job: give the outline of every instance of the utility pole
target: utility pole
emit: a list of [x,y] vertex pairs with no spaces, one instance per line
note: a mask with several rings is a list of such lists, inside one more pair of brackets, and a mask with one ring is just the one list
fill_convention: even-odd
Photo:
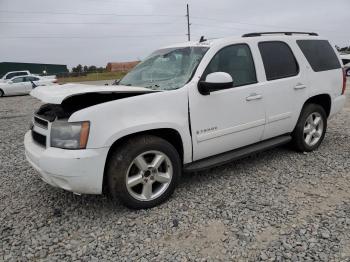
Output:
[[187,31],[188,41],[192,40],[191,39],[190,32],[190,24],[191,26],[190,21],[189,6],[187,3],[187,16],[186,14],[187,20]]

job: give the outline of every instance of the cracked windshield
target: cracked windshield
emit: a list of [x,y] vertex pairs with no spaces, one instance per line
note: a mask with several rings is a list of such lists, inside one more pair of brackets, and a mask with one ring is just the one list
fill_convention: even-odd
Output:
[[172,90],[177,89],[185,85],[191,78],[202,58],[209,48],[207,47],[186,47],[182,48],[170,48],[158,50],[153,53],[124,77],[119,84],[122,85],[144,87],[155,90]]

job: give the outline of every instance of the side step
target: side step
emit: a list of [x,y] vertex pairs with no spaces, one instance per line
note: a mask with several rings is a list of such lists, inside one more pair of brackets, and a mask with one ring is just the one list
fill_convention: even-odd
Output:
[[186,172],[194,172],[199,171],[221,165],[231,162],[231,161],[240,159],[248,156],[254,153],[260,152],[288,143],[292,139],[290,135],[284,135],[264,141],[251,145],[224,153],[203,159],[190,163],[185,165],[183,170]]

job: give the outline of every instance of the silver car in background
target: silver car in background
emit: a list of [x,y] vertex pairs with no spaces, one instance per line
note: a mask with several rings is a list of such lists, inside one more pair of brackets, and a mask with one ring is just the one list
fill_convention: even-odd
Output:
[[350,54],[340,54],[340,57],[343,63],[345,71],[347,76],[350,77]]
[[37,87],[38,86],[43,86],[52,85],[57,83],[57,79],[55,78],[42,77],[34,75],[24,75],[22,76],[17,76],[5,82],[1,83],[0,84],[0,97],[11,95],[18,95],[29,94],[33,88]]

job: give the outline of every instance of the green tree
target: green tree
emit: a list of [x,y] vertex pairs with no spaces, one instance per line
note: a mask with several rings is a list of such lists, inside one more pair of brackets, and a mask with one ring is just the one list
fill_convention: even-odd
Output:
[[77,66],[72,68],[72,72],[79,73],[83,72],[83,68],[81,64],[77,65]]

